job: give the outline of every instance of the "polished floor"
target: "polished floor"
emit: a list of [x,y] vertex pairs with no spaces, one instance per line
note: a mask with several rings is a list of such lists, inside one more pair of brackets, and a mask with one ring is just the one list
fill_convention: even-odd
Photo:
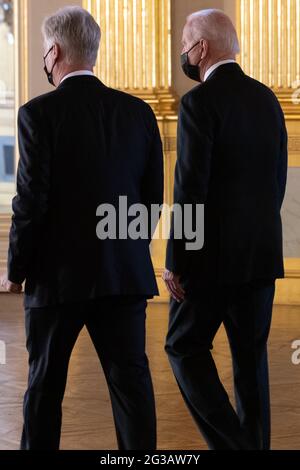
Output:
[[[80,336],[74,350],[70,365],[68,382],[64,403],[64,415],[61,445],[61,449],[116,449],[116,441],[108,393],[101,368],[85,329]],[[300,365],[293,365],[291,359],[292,351],[291,344],[296,339],[300,339],[300,307],[285,306],[275,306],[270,342],[269,353],[271,371],[273,449],[300,449],[300,405],[299,400],[300,378]],[[206,446],[187,410],[179,393],[163,348],[168,316],[167,305],[161,304],[149,304],[147,317],[148,329],[147,348],[153,376],[156,398],[158,421],[158,449],[170,450],[177,449],[205,449]],[[0,341],[6,342],[6,365],[0,365],[0,450],[11,449],[18,449],[22,422],[22,400],[27,378],[27,356],[24,344],[22,297],[0,294]],[[232,397],[231,368],[228,348],[224,332],[221,328],[215,342],[214,355],[221,377]]]

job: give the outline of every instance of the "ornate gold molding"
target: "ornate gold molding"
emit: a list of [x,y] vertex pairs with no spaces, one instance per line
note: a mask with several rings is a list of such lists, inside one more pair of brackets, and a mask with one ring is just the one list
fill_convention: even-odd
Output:
[[296,153],[300,153],[300,135],[291,135],[290,133],[289,138],[288,146],[289,152]]
[[15,72],[16,94],[16,108],[17,108],[28,100],[28,91],[29,93],[28,78],[29,74],[28,68],[29,64],[28,55],[28,0],[14,0],[14,20],[15,42]]
[[11,215],[7,214],[0,214],[0,242],[4,240],[7,241],[9,230],[11,222]]
[[289,162],[289,167],[300,167],[300,134],[293,134],[289,133],[288,142]]
[[237,28],[241,45],[240,64],[246,73],[264,83],[275,91],[281,103],[287,119],[300,120],[300,107],[297,90],[300,89],[300,0],[237,0]]
[[276,284],[275,303],[279,304],[288,305],[300,305],[300,298],[299,294],[300,290],[300,258],[285,258],[285,279],[277,279]]
[[28,0],[14,0],[14,21],[15,43],[15,125],[16,147],[15,157],[17,162],[19,158],[17,132],[17,120],[18,110],[21,105],[28,101],[29,97],[29,78],[28,35]]
[[[28,47],[28,0],[13,0],[13,21],[14,43],[14,88],[15,92],[14,97],[14,118],[15,150],[15,166],[16,168],[19,157],[17,133],[17,120],[18,110],[21,105],[28,100]],[[5,206],[10,205],[10,202],[15,192],[15,185],[12,181],[7,183],[1,183],[1,203]],[[0,232],[1,230],[1,219],[0,221]]]
[[163,146],[165,151],[169,152],[171,151],[176,152],[177,150],[177,137],[175,136],[164,136],[163,141]]
[[100,25],[102,31],[102,35],[99,55],[96,67],[96,74],[107,85],[138,96],[148,102],[153,108],[157,115],[166,118],[176,115],[178,99],[171,85],[171,0],[83,0],[83,5],[95,18]]

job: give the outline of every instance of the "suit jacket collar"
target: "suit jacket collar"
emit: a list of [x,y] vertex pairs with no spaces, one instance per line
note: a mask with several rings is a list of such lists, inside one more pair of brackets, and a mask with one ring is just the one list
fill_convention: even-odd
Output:
[[94,83],[100,85],[105,86],[99,79],[99,78],[94,75],[76,75],[78,76],[74,76],[68,77],[60,83],[58,87],[56,88],[57,90],[63,88],[68,87],[81,86],[87,83]]
[[238,63],[234,62],[235,63],[231,63],[223,64],[217,67],[207,78],[204,83],[212,79],[213,77],[230,73],[236,73],[245,75],[242,69],[239,65]]

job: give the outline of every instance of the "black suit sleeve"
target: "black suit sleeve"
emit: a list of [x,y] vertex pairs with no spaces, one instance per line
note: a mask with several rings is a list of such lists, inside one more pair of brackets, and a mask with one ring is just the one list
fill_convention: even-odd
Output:
[[[151,242],[152,237],[159,219],[159,217],[154,220],[151,219],[151,205],[157,205],[161,206],[163,202],[164,192],[164,180],[163,157],[163,151],[161,138],[156,118],[152,110],[150,110],[151,126],[151,136],[150,149],[148,158],[148,162],[142,184],[142,203],[147,207],[148,215],[148,230],[149,242]],[[157,215],[160,216],[161,212]]]
[[281,112],[282,120],[281,142],[281,146],[280,157],[278,167],[278,178],[277,176],[279,191],[279,207],[281,208],[284,198],[286,187],[287,178],[288,158],[288,139],[286,127],[283,112]]
[[[180,108],[178,126],[178,153],[175,171],[174,203],[180,205],[182,210],[182,217],[184,221],[184,204],[188,204],[192,206],[194,215],[196,204],[203,204],[206,202],[210,178],[213,140],[213,120],[210,114],[194,95],[187,94],[182,99]],[[174,232],[174,215],[172,218],[170,236],[167,247],[166,266],[168,270],[180,275],[184,274],[186,267],[187,254],[185,250],[185,241],[184,236],[181,239],[176,239]],[[182,233],[185,234],[182,226]]]
[[26,107],[21,107],[18,116],[18,135],[20,159],[18,164],[17,179],[17,194],[14,198],[12,204],[13,213],[9,239],[8,266],[8,279],[12,282],[20,284],[26,279],[34,251],[35,243],[39,235],[39,231],[48,208],[49,188],[49,153],[45,144],[42,140],[43,130],[38,119],[33,117],[32,112]]

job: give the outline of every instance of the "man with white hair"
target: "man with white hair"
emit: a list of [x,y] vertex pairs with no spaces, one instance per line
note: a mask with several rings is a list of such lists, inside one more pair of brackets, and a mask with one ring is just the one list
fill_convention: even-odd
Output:
[[8,291],[19,292],[25,279],[25,316],[27,347],[29,354],[29,381],[24,400],[24,424],[21,445],[22,450],[54,450],[59,448],[62,414],[61,407],[65,389],[70,355],[81,329],[86,326],[101,362],[110,393],[119,450],[156,449],[156,421],[153,389],[145,347],[145,323],[147,299],[159,294],[149,251],[153,227],[148,233],[148,239],[110,238],[99,239],[96,235],[98,208],[101,204],[117,206],[119,196],[126,196],[129,204],[140,203],[147,207],[163,202],[163,157],[161,140],[155,116],[149,105],[137,98],[106,87],[93,73],[100,41],[100,28],[91,15],[81,7],[66,7],[45,19],[42,27],[45,48],[44,67],[49,82],[57,87],[55,91],[35,98],[20,108],[18,120],[20,152],[17,183],[17,194],[13,201],[13,215],[9,247],[8,274],[1,279]]
[[[182,67],[187,76],[201,83],[182,97],[179,117],[178,136],[178,156],[175,174],[174,202],[182,206],[204,204],[204,247],[197,251],[188,251],[185,239],[176,239],[174,218],[167,250],[166,270],[163,276],[172,297],[168,331],[165,348],[184,399],[199,428],[211,449],[270,449],[270,416],[267,349],[267,342],[271,321],[275,279],[283,277],[282,231],[280,211],[285,191],[287,168],[287,135],[283,113],[275,96],[269,88],[245,75],[235,60],[239,47],[237,35],[232,22],[221,10],[203,10],[188,17],[183,33]],[[220,380],[210,351],[215,336],[222,323],[225,327],[232,352],[237,413],[234,409]]]

